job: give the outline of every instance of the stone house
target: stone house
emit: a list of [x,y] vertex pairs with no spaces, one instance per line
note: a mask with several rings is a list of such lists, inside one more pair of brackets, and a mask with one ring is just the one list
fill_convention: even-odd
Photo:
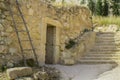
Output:
[[[93,32],[89,32],[85,34],[83,34],[84,31],[92,28],[92,23],[90,11],[85,7],[78,6],[64,7],[57,7],[45,2],[42,0],[18,0],[20,8],[24,17],[29,30],[33,45],[34,45],[37,57],[39,64],[43,64],[47,63],[54,64],[60,63],[65,64],[74,64],[81,56],[83,54],[89,49],[89,47],[93,45],[94,43],[95,34]],[[21,23],[19,23],[20,21],[19,15],[15,15],[19,13],[16,7],[16,1],[14,0],[10,0],[10,4],[8,4],[7,0],[0,0],[0,40],[1,38],[0,44],[1,42],[0,49],[0,62],[4,64],[5,61],[16,62],[22,59],[21,52],[15,31],[13,21],[10,14],[9,7],[11,7],[11,8],[14,13],[13,15],[18,26],[18,30],[24,30],[24,25]],[[32,51],[26,51],[24,54],[25,58],[27,59],[31,58],[35,58]],[[23,48],[28,49],[32,48],[31,47],[31,46],[29,42],[30,41],[26,42],[23,41],[22,44]],[[22,40],[27,40],[27,34],[25,33],[19,33],[20,36]]]

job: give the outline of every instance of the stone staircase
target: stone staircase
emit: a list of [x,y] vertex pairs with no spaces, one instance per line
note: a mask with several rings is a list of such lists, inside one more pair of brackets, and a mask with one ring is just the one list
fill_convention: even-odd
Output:
[[84,55],[83,56],[78,62],[81,63],[111,63],[120,62],[120,44],[119,46],[120,39],[118,34],[113,32],[97,32],[96,35],[96,41],[94,47]]

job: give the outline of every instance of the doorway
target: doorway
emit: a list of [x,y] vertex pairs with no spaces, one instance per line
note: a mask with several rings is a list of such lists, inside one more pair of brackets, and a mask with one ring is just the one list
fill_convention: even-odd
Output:
[[56,27],[52,25],[48,24],[47,23],[46,36],[46,49],[45,62],[47,64],[53,64],[54,62],[55,46],[55,41],[56,31]]

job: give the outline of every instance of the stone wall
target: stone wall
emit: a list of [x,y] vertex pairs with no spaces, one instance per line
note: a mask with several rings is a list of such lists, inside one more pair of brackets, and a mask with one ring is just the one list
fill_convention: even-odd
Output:
[[[46,36],[47,24],[50,24],[55,26],[56,28],[56,33],[54,43],[55,41],[55,50],[54,59],[55,57],[54,63],[58,63],[62,52],[65,50],[65,46],[67,42],[71,39],[74,39],[80,35],[83,31],[85,29],[91,29],[92,25],[91,18],[90,19],[91,15],[90,12],[87,8],[78,6],[68,7],[56,7],[41,0],[35,0],[37,1],[31,0],[19,0],[20,7],[23,13],[23,15],[25,19],[28,26],[29,31],[35,48],[37,48],[36,50],[39,62],[44,64],[45,63],[46,47]],[[4,46],[0,45],[1,49],[0,53],[5,54],[5,53],[14,56],[12,55],[16,55],[15,58],[16,62],[17,60],[18,59],[22,59],[18,41],[17,38],[14,28],[13,24],[12,19],[9,12],[9,2],[8,4],[7,0],[1,0],[0,3],[0,32],[3,33],[7,37],[3,40],[5,40],[5,44],[3,45]],[[14,16],[16,21],[20,22],[21,21],[19,17],[20,16],[15,15],[15,14],[19,14],[16,7],[15,0],[10,0],[11,7],[12,9],[15,13]],[[34,55],[31,53],[33,52],[26,52],[24,54],[26,58],[34,58]],[[22,33],[20,37],[24,40],[28,39],[26,33]],[[18,27],[19,30],[23,30],[24,28],[23,24],[17,23]],[[30,48],[30,44],[26,42],[23,42],[24,48]],[[20,58],[16,58],[16,56],[19,56]],[[1,37],[2,34],[0,35],[0,39],[2,39]]]
[[78,38],[76,44],[75,42],[76,46],[75,44],[72,48],[68,49],[66,49],[62,52],[61,57],[61,63],[68,65],[70,65],[74,64],[78,61],[79,61],[82,56],[86,54],[84,53],[86,53],[94,46],[96,38],[96,34],[97,33],[93,32],[89,31],[91,32],[86,32],[81,36]]

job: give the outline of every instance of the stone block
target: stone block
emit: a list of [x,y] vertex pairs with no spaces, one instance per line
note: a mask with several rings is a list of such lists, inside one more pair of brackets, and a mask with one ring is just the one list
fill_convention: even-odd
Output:
[[66,50],[65,52],[62,52],[62,57],[65,58],[71,58],[71,53],[70,52]]
[[35,80],[33,78],[29,77],[24,77],[15,79],[16,80]]
[[64,64],[67,65],[74,65],[75,64],[75,60],[71,59],[64,59]]
[[28,67],[15,67],[17,68],[13,68],[7,69],[7,75],[10,80],[17,79],[15,78],[26,76],[32,75],[32,72],[33,74],[32,68]]

